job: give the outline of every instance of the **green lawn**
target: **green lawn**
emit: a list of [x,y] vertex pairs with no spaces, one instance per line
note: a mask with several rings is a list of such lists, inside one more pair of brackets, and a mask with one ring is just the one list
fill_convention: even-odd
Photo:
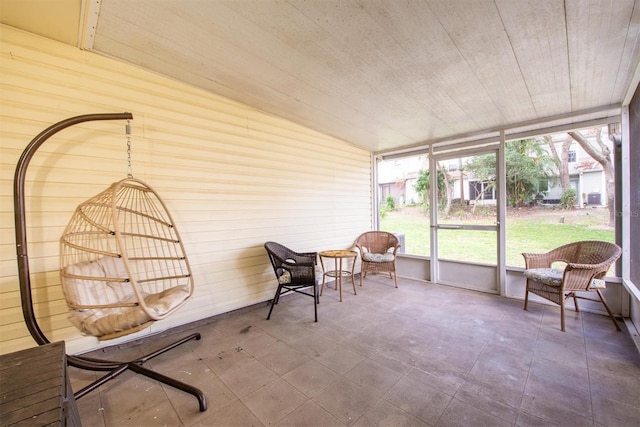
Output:
[[[595,240],[614,241],[614,230],[608,227],[608,211],[602,208],[567,211],[549,208],[510,210],[507,214],[507,265],[512,266],[525,267],[521,252],[544,252],[566,243],[581,240]],[[439,230],[439,255],[444,258],[496,264],[496,236],[494,232],[463,230]],[[429,231],[429,215],[420,207],[404,207],[388,213],[380,221],[380,229],[405,235],[405,253],[428,256],[430,240]],[[482,219],[470,217],[458,222],[468,224],[487,223],[487,218]]]

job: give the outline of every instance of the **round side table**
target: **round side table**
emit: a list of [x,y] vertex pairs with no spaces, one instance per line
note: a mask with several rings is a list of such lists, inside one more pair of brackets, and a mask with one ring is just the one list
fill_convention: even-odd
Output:
[[[335,289],[339,288],[340,292],[340,302],[342,302],[342,277],[351,277],[353,286],[354,294],[357,295],[354,279],[354,269],[357,256],[357,252],[349,250],[327,250],[319,253],[319,256],[323,273],[323,279],[320,294],[321,296],[325,285],[326,276],[335,278]],[[329,270],[325,269],[323,258],[332,258],[334,261],[334,270]],[[352,265],[350,270],[344,269],[343,266],[343,260],[346,260],[347,268],[349,259],[352,259]]]

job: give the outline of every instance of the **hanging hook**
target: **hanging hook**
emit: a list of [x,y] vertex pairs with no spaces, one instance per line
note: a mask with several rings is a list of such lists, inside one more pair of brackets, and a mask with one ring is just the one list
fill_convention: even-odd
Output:
[[134,177],[133,176],[132,172],[131,151],[131,128],[130,121],[128,118],[125,128],[126,128],[127,150],[127,162],[128,164],[127,175],[130,178]]

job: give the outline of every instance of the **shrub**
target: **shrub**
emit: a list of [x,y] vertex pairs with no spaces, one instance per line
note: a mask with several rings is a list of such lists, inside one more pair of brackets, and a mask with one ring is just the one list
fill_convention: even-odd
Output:
[[393,196],[392,195],[388,195],[386,198],[386,207],[388,211],[393,211],[395,208],[395,200]]
[[577,201],[577,193],[575,189],[568,189],[563,193],[561,197],[560,204],[563,209],[572,209],[574,208]]

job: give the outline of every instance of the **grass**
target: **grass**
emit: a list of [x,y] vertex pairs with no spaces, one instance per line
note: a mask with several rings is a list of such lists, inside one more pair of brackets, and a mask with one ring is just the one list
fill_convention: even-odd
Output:
[[[568,211],[558,209],[538,207],[534,208],[512,209],[508,210],[506,228],[507,240],[506,257],[508,266],[525,267],[521,252],[545,252],[566,243],[581,240],[595,240],[614,241],[614,230],[608,227],[608,210],[604,208],[591,208]],[[439,230],[439,254],[441,258],[493,264],[497,263],[496,246],[496,233],[489,231],[461,230]],[[405,252],[410,254],[430,256],[429,214],[419,207],[404,207],[387,213],[380,221],[380,229],[405,235]],[[487,217],[475,217],[468,214],[465,218],[457,211],[455,222],[450,219],[445,222],[464,224],[488,224]]]

